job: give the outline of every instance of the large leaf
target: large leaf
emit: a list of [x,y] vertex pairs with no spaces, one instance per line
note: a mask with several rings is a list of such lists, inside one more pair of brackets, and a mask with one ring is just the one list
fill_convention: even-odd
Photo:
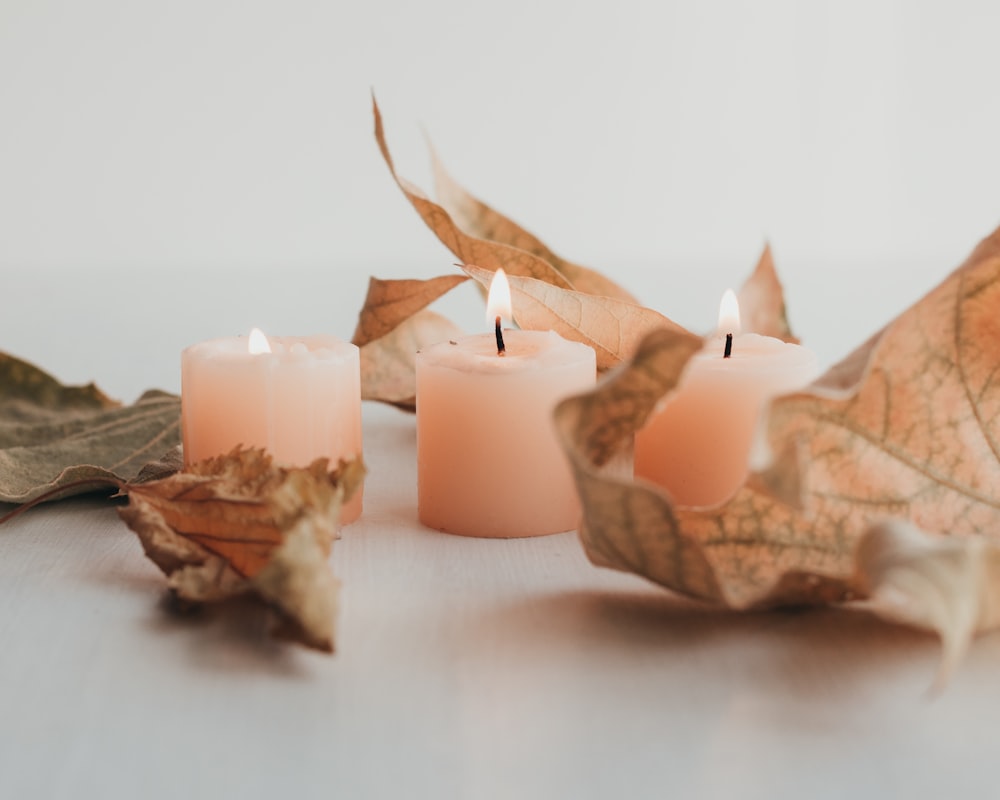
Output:
[[431,148],[436,194],[439,201],[459,227],[468,234],[504,245],[508,245],[530,253],[549,263],[571,282],[575,290],[584,293],[610,297],[635,303],[636,299],[627,291],[599,272],[565,260],[548,248],[542,241],[510,219],[469,193],[450,176],[435,151]]
[[[514,299],[514,318],[522,328],[555,331],[566,337],[595,347],[599,369],[609,369],[632,355],[641,337],[657,327],[679,328],[660,312],[642,306],[630,294],[601,273],[569,262],[555,254],[540,239],[468,192],[452,179],[432,148],[432,157],[439,204],[430,200],[419,189],[398,176],[387,146],[380,109],[373,99],[376,141],[392,176],[425,223],[451,251],[464,262],[463,270],[485,290],[498,267],[503,267],[510,278]],[[442,276],[428,281],[379,281],[373,278],[355,336],[356,344],[373,340],[450,288]],[[794,341],[786,319],[783,291],[775,271],[769,247],[765,249],[755,271],[743,286],[740,297],[745,329]]]
[[66,486],[58,496],[105,487],[119,487],[124,483],[163,474],[180,466],[180,398],[157,390],[145,393],[134,405],[122,406],[104,396],[95,386],[67,387],[30,363],[0,353],[0,502],[24,503]]
[[[645,339],[632,363],[590,394],[565,401],[556,411],[557,427],[573,466],[585,513],[580,533],[589,556],[597,563],[632,571],[684,594],[734,608],[839,601],[869,593],[855,559],[860,542],[875,522],[889,517],[952,536],[1000,536],[1000,347],[1000,234],[997,230],[953,275],[807,390],[778,399],[772,407],[767,433],[772,452],[782,456],[767,473],[756,475],[723,506],[707,510],[679,507],[655,485],[621,478],[607,454],[624,451],[660,399],[673,389],[694,344],[679,330],[655,332]],[[973,591],[955,581],[947,591]],[[992,623],[996,615],[982,614],[983,625]]]

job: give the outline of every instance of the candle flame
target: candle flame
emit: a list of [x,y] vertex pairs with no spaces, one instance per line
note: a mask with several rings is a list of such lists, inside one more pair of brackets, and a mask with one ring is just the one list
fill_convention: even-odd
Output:
[[732,289],[727,289],[722,298],[720,305],[718,328],[718,333],[723,334],[738,334],[741,330],[741,326],[739,306],[736,295]]
[[512,305],[510,287],[506,274],[502,268],[498,268],[495,272],[488,291],[486,319],[488,323],[493,324],[497,317],[509,321],[512,316]]
[[268,353],[272,352],[269,342],[266,336],[260,329],[255,327],[250,332],[248,340],[248,352],[254,355]]

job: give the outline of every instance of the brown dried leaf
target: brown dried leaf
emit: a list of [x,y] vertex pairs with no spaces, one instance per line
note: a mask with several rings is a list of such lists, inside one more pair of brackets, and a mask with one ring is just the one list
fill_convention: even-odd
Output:
[[[855,567],[855,550],[872,523],[888,517],[957,536],[1000,536],[1000,347],[1000,229],[938,287],[807,390],[778,399],[772,407],[767,433],[773,453],[798,455],[773,465],[769,475],[758,475],[718,509],[679,508],[653,484],[622,480],[615,464],[603,461],[599,454],[624,450],[657,401],[675,385],[691,345],[679,331],[649,335],[631,363],[589,394],[564,401],[556,411],[557,428],[572,464],[584,506],[583,543],[592,561],[637,573],[678,592],[733,608],[833,602],[854,598],[865,591]],[[776,478],[782,486],[802,486],[799,502],[788,502],[787,491],[772,491]]]
[[180,398],[163,392],[148,391],[132,406],[123,406],[107,397],[92,384],[80,387],[64,386],[42,370],[22,360],[0,353],[0,502],[26,503],[52,492],[50,499],[102,488],[116,488],[156,469],[162,474],[177,467],[176,451],[180,443]]
[[459,275],[444,275],[425,280],[386,280],[370,277],[368,292],[352,339],[355,345],[361,347],[387,334],[399,325],[458,285],[466,281],[467,277]]
[[[511,288],[515,320],[521,328],[536,330],[552,330],[566,338],[592,346],[596,351],[598,369],[605,370],[618,364],[635,352],[644,335],[659,328],[667,328],[685,336],[691,335],[687,331],[658,312],[632,303],[608,297],[600,297],[557,287],[531,278],[508,276]],[[465,264],[462,269],[483,286],[488,286],[493,273],[477,265]]]
[[306,469],[277,467],[263,450],[235,450],[229,454],[194,464],[181,473],[129,489],[129,505],[118,512],[139,536],[147,555],[168,577],[168,585],[183,600],[194,602],[217,602],[246,593],[256,593],[276,614],[278,631],[315,649],[333,651],[337,582],[329,572],[327,560],[337,529],[340,505],[361,485],[364,469],[359,461],[342,462],[336,471],[328,472],[326,459],[318,459]]
[[352,341],[360,347],[362,399],[384,402],[407,411],[415,411],[415,354],[423,347],[461,335],[461,330],[446,318],[425,308],[468,278],[462,275],[446,275],[426,280],[386,280],[371,278],[368,291]]
[[375,125],[375,136],[382,155],[396,183],[429,228],[452,253],[464,262],[474,263],[492,271],[501,266],[510,275],[530,276],[563,288],[572,288],[570,282],[552,265],[530,253],[508,245],[483,240],[466,234],[458,227],[444,208],[431,200],[417,187],[397,175],[385,138],[380,110],[373,97],[373,110]]
[[360,350],[362,399],[384,402],[408,411],[414,411],[416,402],[415,354],[424,347],[462,335],[461,329],[445,317],[424,308],[396,326],[388,333],[362,346]]
[[1000,543],[980,537],[950,537],[928,534],[908,524],[897,521],[886,521],[874,526],[863,538],[858,550],[859,591],[871,598],[872,610],[890,621],[937,632],[942,640],[943,656],[936,684],[941,687],[960,661],[974,635],[1000,627]]
[[431,153],[435,184],[435,192],[440,203],[460,228],[469,234],[478,238],[517,248],[532,254],[550,264],[569,280],[576,291],[588,294],[610,297],[636,304],[637,300],[627,291],[597,271],[566,261],[549,249],[542,241],[510,219],[469,193],[449,175],[433,147]]
[[[467,266],[462,268],[485,290],[497,268],[502,266],[510,277],[515,301],[515,319],[522,328],[555,331],[566,337],[595,347],[599,369],[606,370],[631,355],[644,334],[658,327],[679,328],[662,314],[638,304],[627,291],[599,273],[564,260],[549,249],[541,240],[469,193],[452,179],[431,147],[438,205],[396,174],[385,138],[380,110],[373,99],[376,138],[384,159],[397,183],[429,227]],[[785,320],[783,293],[773,265],[769,248],[765,248],[756,270],[740,292],[747,329],[795,341]],[[445,284],[415,281],[409,286],[383,286],[373,281],[355,336],[356,343],[366,342],[400,322],[412,307],[424,307],[423,297],[448,290]],[[397,302],[390,290],[406,296],[407,303]]]
[[96,411],[117,408],[120,404],[109,398],[92,383],[85,386],[64,386],[51,376],[29,363],[7,354],[0,353],[0,404],[4,417],[21,420],[26,422],[47,420],[54,416],[61,417],[70,413],[89,413]]
[[788,322],[783,289],[774,266],[770,245],[766,245],[754,271],[744,283],[739,292],[738,297],[744,330],[781,339],[787,342],[798,343],[799,339],[792,333]]

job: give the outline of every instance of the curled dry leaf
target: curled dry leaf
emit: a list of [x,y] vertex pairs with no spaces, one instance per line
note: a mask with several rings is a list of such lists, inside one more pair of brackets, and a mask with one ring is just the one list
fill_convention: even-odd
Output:
[[542,241],[510,219],[469,193],[450,176],[432,146],[431,152],[436,194],[439,201],[459,227],[470,235],[531,253],[554,267],[569,280],[576,291],[594,295],[605,296],[637,304],[636,299],[627,291],[599,272],[567,261],[550,250]]
[[429,199],[419,188],[397,175],[385,138],[381,113],[373,98],[373,109],[375,124],[375,136],[384,160],[397,184],[424,222],[445,246],[456,256],[465,262],[478,264],[492,271],[501,266],[509,274],[530,276],[564,288],[571,288],[570,282],[555,267],[533,254],[508,245],[476,238],[463,232],[443,207]]
[[407,411],[414,411],[416,407],[416,391],[415,358],[417,352],[424,347],[463,335],[461,329],[445,317],[433,311],[423,309],[396,326],[391,332],[362,346],[360,351],[361,369],[362,399],[380,401]]
[[[558,287],[530,278],[509,276],[515,320],[521,328],[537,330],[552,330],[566,338],[592,346],[596,350],[598,368],[604,370],[616,365],[633,353],[644,335],[659,328],[667,328],[681,335],[690,335],[687,331],[658,312],[633,303],[608,297],[600,297]],[[489,286],[493,273],[476,265],[465,265],[461,268],[482,286]]]
[[[571,461],[585,510],[580,537],[594,562],[634,572],[683,594],[734,608],[834,602],[864,594],[853,562],[859,542],[874,521],[889,518],[957,536],[1000,536],[1000,348],[1000,229],[938,287],[808,389],[774,401],[767,429],[772,453],[792,454],[749,482],[718,509],[677,507],[666,493],[651,484],[623,479],[602,453],[624,450],[662,396],[674,387],[693,344],[681,331],[650,333],[631,363],[589,394],[564,401],[556,411],[557,429]],[[789,502],[787,486],[801,486],[799,501]]]
[[129,505],[118,512],[139,537],[147,555],[168,577],[168,585],[183,601],[216,602],[249,592],[258,595],[274,613],[276,633],[323,651],[333,651],[337,585],[327,563],[337,528],[340,506],[361,485],[364,469],[360,461],[344,462],[330,473],[326,459],[318,459],[306,469],[277,467],[263,450],[235,450],[227,455],[196,463],[176,475],[129,488]]
[[444,275],[425,280],[404,279],[400,280],[386,280],[370,277],[368,291],[351,343],[361,347],[389,333],[402,323],[458,285],[466,281],[467,277],[460,275]]
[[147,391],[134,405],[124,406],[111,400],[92,384],[81,387],[64,386],[47,373],[22,360],[0,353],[0,502],[27,503],[49,493],[53,498],[106,487],[111,488],[171,472],[179,466],[180,422],[180,398],[163,392]]
[[766,245],[754,271],[741,287],[738,296],[744,330],[781,339],[791,343],[798,343],[799,339],[791,331],[787,317],[783,289],[776,271],[770,246]]
[[860,591],[870,597],[872,609],[886,619],[918,628],[932,630],[941,635],[943,654],[937,685],[943,685],[960,660],[974,634],[1000,628],[1000,543],[981,537],[952,537],[928,534],[905,522],[890,520],[876,524],[867,532],[858,549],[857,566]]
[[[679,328],[662,314],[639,304],[628,292],[597,271],[571,263],[555,254],[541,240],[465,190],[451,178],[432,148],[432,156],[438,204],[428,199],[420,190],[397,175],[386,142],[380,109],[373,100],[376,141],[394,179],[429,228],[467,266],[462,268],[485,288],[496,269],[502,266],[509,275],[515,297],[514,318],[522,328],[557,331],[563,336],[595,347],[599,368],[606,369],[631,356],[643,335],[657,327]],[[427,282],[373,282],[355,337],[369,342],[377,332],[387,330],[400,323],[410,307],[424,307],[419,298],[436,290],[447,290],[443,277]],[[769,249],[765,249],[757,268],[741,292],[741,307],[748,329],[794,341],[785,317],[782,288],[775,272]],[[396,298],[394,292],[404,296],[405,302]],[[373,389],[373,398],[382,393]]]
[[425,280],[386,280],[371,278],[365,303],[359,314],[359,320],[351,342],[360,347],[362,398],[388,403],[409,411],[415,410],[415,354],[423,347],[461,335],[461,330],[442,315],[426,310],[427,306],[468,278],[462,275],[447,275]]

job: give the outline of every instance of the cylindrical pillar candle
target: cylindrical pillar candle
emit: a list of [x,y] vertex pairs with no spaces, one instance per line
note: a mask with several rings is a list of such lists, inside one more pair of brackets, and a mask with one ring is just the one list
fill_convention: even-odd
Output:
[[720,313],[719,335],[689,361],[678,388],[635,436],[635,475],[663,486],[677,503],[687,506],[713,506],[725,501],[745,483],[756,427],[764,406],[771,398],[803,387],[819,374],[818,360],[812,350],[771,337],[739,332],[739,319],[735,296],[729,291]]
[[509,330],[501,333],[497,314],[497,333],[466,337],[425,348],[416,358],[417,408],[418,516],[423,525],[450,533],[486,537],[521,537],[543,535],[576,528],[581,511],[567,460],[557,441],[552,416],[556,404],[566,396],[592,388],[597,373],[594,349],[565,339],[553,332]]
[[[230,452],[236,445],[265,448],[279,464],[305,466],[320,457],[328,457],[333,468],[339,459],[350,459],[362,455],[362,442],[359,351],[356,346],[329,335],[266,338],[257,329],[248,337],[229,337],[202,342],[185,349],[182,354],[182,432],[185,462],[190,463]],[[362,493],[360,489],[341,511],[341,521],[346,524],[359,518],[362,508]]]

